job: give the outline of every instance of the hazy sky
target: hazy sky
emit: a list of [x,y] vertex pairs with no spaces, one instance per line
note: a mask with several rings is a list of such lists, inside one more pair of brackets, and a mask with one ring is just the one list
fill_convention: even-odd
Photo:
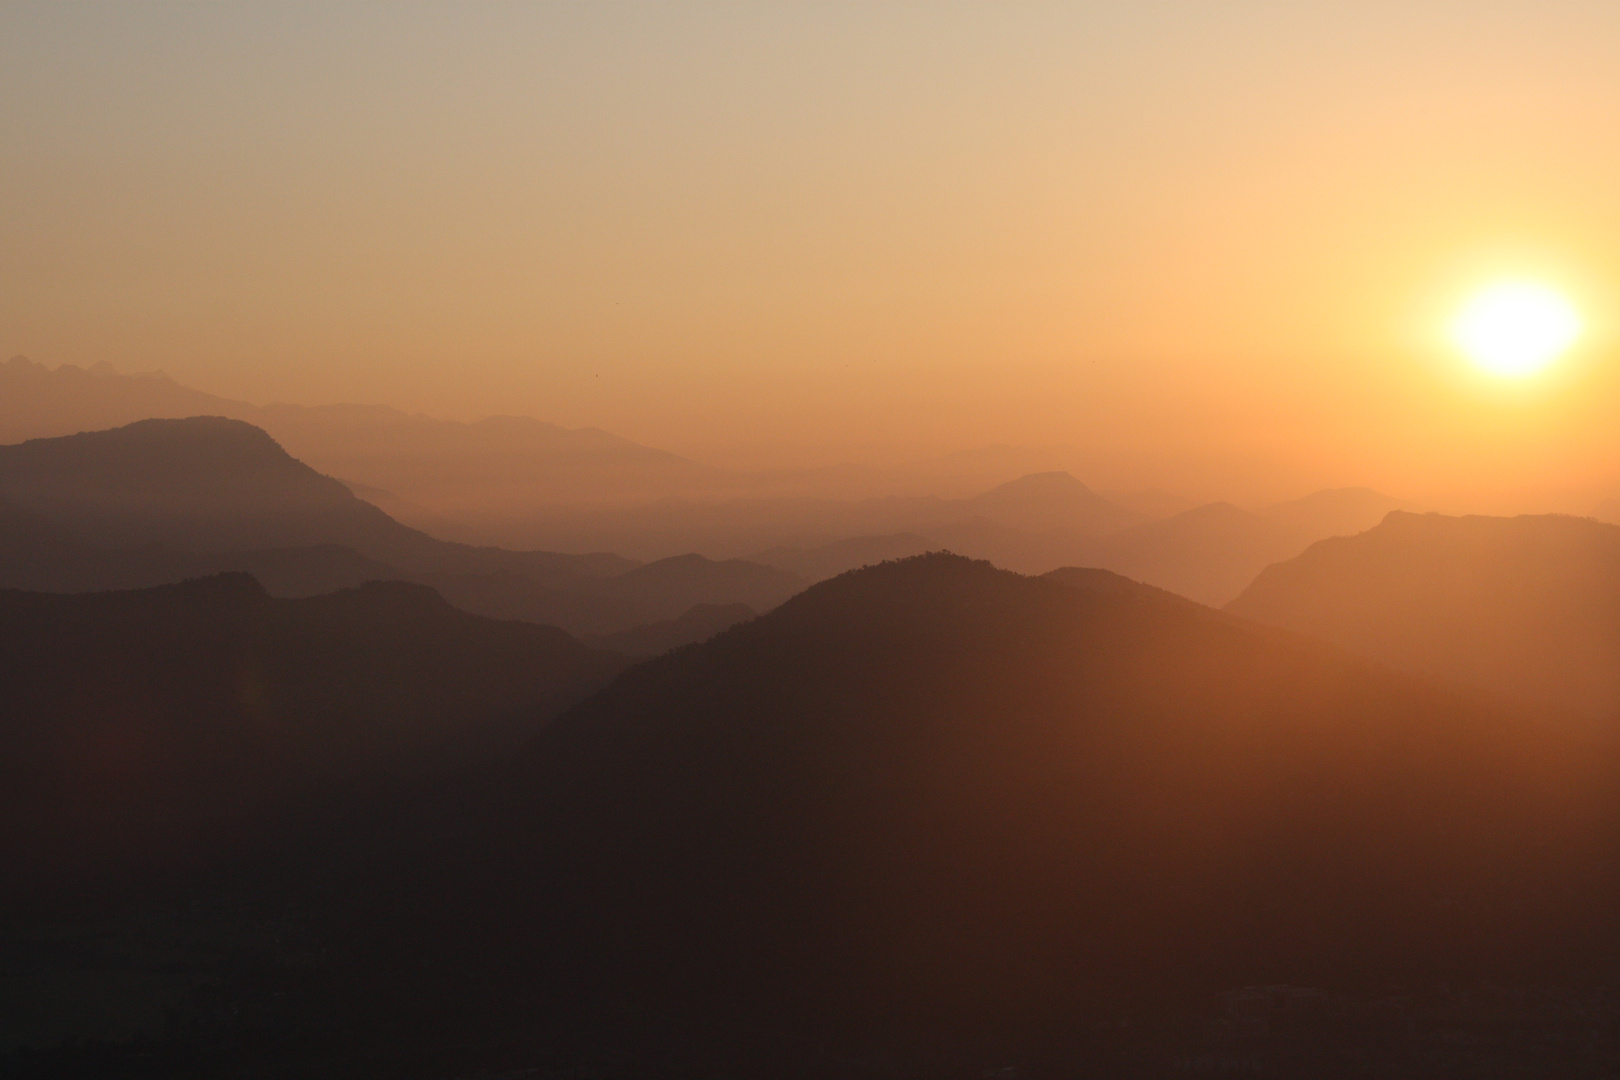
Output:
[[[905,456],[992,442],[1073,444],[1090,456],[1102,481],[1263,490],[1368,482],[1404,495],[1537,489],[1605,493],[1620,477],[1620,380],[1612,324],[1620,290],[1620,3],[1607,2],[886,4],[255,5],[27,4],[0,4],[0,354],[165,371],[196,387],[252,400],[375,401],[457,418],[507,411],[609,430],[725,463]],[[1568,291],[1592,325],[1583,346],[1544,378],[1509,385],[1473,374],[1442,340],[1444,318],[1472,288],[1501,274],[1538,277]]]

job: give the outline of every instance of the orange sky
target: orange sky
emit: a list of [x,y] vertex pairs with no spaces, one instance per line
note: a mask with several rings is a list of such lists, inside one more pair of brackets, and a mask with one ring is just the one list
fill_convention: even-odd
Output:
[[[5,4],[0,14],[0,354],[165,371],[198,388],[251,400],[372,401],[458,418],[507,411],[587,425],[729,465],[894,459],[993,442],[1073,445],[1097,485],[1155,484],[1204,496],[1279,498],[1325,485],[1363,483],[1453,507],[1569,508],[1620,490],[1620,352],[1620,5],[1609,3],[1291,3],[358,6]],[[1472,287],[1500,274],[1540,277],[1568,291],[1592,325],[1584,344],[1544,378],[1509,386],[1473,375],[1442,341],[1443,320]]]

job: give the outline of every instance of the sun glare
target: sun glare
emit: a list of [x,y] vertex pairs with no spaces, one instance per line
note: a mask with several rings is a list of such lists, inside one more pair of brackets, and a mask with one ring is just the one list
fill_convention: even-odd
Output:
[[1568,299],[1546,286],[1525,282],[1512,282],[1493,285],[1476,294],[1459,313],[1452,327],[1453,340],[1476,365],[1491,373],[1503,376],[1525,376],[1542,370],[1572,345],[1582,329],[1579,315]]

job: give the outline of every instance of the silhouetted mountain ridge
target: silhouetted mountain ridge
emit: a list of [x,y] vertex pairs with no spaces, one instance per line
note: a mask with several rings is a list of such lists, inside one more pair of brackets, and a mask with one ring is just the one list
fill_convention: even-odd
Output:
[[1550,964],[1565,974],[1599,963],[1613,860],[1602,838],[1616,807],[1614,748],[1537,727],[1323,646],[1090,571],[1076,585],[1022,577],[959,557],[934,554],[854,571],[814,586],[769,614],[637,667],[542,731],[509,768],[453,795],[394,870],[365,887],[387,903],[359,902],[345,933],[363,933],[369,953],[455,967],[495,999],[536,993],[556,1010],[666,1017],[651,1029],[729,1040],[782,1030],[847,1050],[870,1036],[933,1049],[984,1039],[1051,1048],[1074,1036],[1073,1018],[1129,993],[1205,992],[1255,981],[1342,985],[1359,979],[1442,978],[1466,970],[1515,974]]

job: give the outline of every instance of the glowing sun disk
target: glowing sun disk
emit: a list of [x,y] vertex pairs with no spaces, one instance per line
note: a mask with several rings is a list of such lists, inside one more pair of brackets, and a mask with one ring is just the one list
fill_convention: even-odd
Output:
[[1581,318],[1568,300],[1554,290],[1538,284],[1523,282],[1495,284],[1476,294],[1462,309],[1452,326],[1452,338],[1477,366],[1497,375],[1522,376],[1540,371],[1571,346],[1581,332]]

